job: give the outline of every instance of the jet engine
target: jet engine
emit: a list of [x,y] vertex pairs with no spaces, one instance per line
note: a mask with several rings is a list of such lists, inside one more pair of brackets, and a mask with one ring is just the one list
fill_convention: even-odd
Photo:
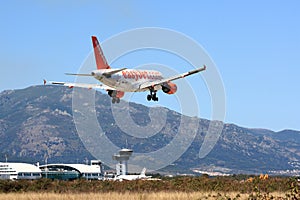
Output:
[[162,91],[168,94],[172,94],[176,93],[177,89],[177,85],[171,82],[166,83],[162,84]]
[[122,98],[123,97],[125,93],[122,91],[117,91],[116,96],[118,98]]
[[125,93],[122,91],[112,90],[108,90],[108,94],[110,97],[121,98],[123,97]]

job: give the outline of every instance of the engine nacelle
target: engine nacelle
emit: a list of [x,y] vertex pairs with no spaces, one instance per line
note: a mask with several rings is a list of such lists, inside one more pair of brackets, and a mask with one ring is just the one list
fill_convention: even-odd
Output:
[[116,96],[118,98],[122,98],[124,96],[125,92],[121,91],[117,91]]
[[121,91],[112,90],[108,90],[108,95],[111,97],[122,98],[124,96],[125,92]]
[[169,83],[164,83],[162,86],[162,88],[163,92],[164,92],[168,94],[172,94],[176,93],[177,89],[177,85],[171,82],[167,82]]

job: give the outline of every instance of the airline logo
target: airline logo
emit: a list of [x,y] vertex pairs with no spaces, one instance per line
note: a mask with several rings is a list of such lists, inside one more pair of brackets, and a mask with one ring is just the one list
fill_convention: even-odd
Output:
[[123,72],[122,70],[122,74],[125,79],[135,79],[136,81],[140,79],[148,79],[157,80],[162,79],[161,73],[153,71],[134,71],[132,70],[128,71],[124,70]]

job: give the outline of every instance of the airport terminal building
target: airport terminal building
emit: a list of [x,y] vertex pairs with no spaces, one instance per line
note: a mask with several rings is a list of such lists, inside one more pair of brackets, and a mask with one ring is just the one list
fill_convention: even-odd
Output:
[[34,179],[38,179],[42,177],[42,173],[41,169],[37,166],[31,164],[25,163],[14,163],[4,162],[0,162],[0,179],[8,179],[12,180],[21,179],[29,179],[33,180]]
[[116,174],[108,174],[104,172],[103,166],[101,160],[91,160],[89,164],[72,164],[56,163],[41,165],[38,163],[35,164],[37,165],[26,163],[0,162],[0,179],[16,180],[23,179],[27,179],[32,180],[42,178],[54,179],[63,180],[72,180],[80,178],[90,180],[115,180],[115,178],[121,175],[125,176],[127,173],[128,166],[127,162],[133,151],[130,149],[120,149],[119,154],[115,154],[111,157],[118,162],[116,165]]
[[45,178],[64,180],[71,180],[75,179],[82,178],[90,180],[102,180],[103,178],[103,172],[102,165],[101,161],[97,160],[91,160],[90,165],[84,164],[51,164],[43,165],[39,166],[42,172],[42,176]]
[[90,180],[103,180],[103,172],[102,165],[101,161],[97,160],[91,160],[90,165],[84,164],[55,164],[39,165],[38,162],[36,165],[25,163],[0,162],[0,179],[16,180],[25,179],[32,180],[42,178],[46,178],[64,180],[71,180],[75,179],[82,178]]

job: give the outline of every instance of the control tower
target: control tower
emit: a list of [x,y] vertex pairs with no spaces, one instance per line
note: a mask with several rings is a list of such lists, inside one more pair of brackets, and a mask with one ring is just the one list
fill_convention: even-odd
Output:
[[128,170],[128,166],[127,162],[132,154],[133,150],[129,149],[121,149],[119,152],[119,154],[115,154],[112,156],[113,160],[115,160],[119,162],[116,165],[116,171],[117,175],[126,175]]

